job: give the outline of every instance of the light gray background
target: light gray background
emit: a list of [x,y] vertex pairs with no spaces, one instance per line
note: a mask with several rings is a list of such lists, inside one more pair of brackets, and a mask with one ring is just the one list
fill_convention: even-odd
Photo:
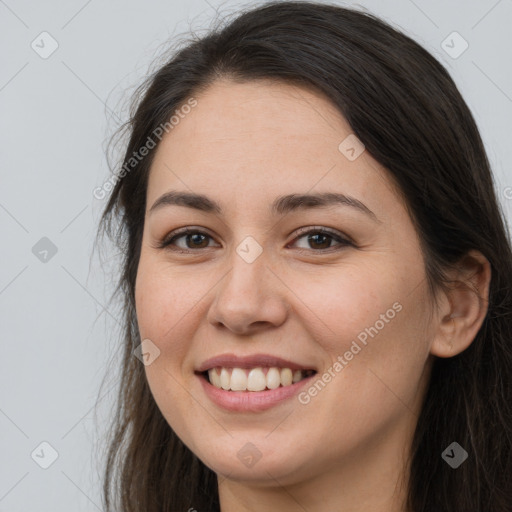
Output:
[[[95,231],[103,203],[91,194],[109,175],[104,153],[106,140],[126,114],[123,105],[167,40],[193,29],[202,33],[213,20],[252,2],[204,0],[101,1],[97,0],[46,1],[0,0],[0,108],[1,166],[0,213],[1,237],[0,299],[2,347],[0,374],[0,512],[60,512],[101,510],[100,471],[104,449],[100,439],[117,388],[115,371],[100,385],[111,360],[115,360],[119,311],[107,304],[114,275],[109,267],[102,270],[97,257],[91,258]],[[510,121],[512,117],[512,0],[494,0],[367,0],[341,3],[371,10],[415,38],[447,66],[477,120],[495,173],[496,189],[508,219],[512,218],[512,152]],[[440,45],[456,30],[470,46],[455,60]],[[42,237],[49,237],[58,252],[43,263],[31,250]],[[58,42],[58,49],[45,60],[31,48],[31,43],[48,52],[51,41],[38,36],[45,30]],[[35,463],[50,462],[51,453],[44,441],[54,448],[59,456],[47,470]],[[461,39],[447,39],[453,53],[462,50]]]

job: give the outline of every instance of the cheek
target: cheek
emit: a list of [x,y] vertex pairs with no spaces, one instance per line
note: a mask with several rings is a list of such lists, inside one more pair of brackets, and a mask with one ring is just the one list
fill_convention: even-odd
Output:
[[187,329],[197,301],[195,293],[189,287],[182,290],[176,280],[170,277],[169,272],[156,262],[152,264],[149,260],[142,257],[139,268],[135,292],[135,297],[137,320],[141,340],[150,340],[152,350],[159,354],[152,363],[144,367],[147,380],[153,396],[164,416],[168,418],[176,416],[176,407],[181,408],[180,404],[185,400],[182,394],[182,383],[183,362],[186,357],[192,333]]
[[[341,354],[346,362],[342,371],[345,381],[338,380],[338,385],[353,392],[347,399],[347,409],[364,417],[369,425],[378,423],[415,408],[419,390],[425,378],[424,372],[425,364],[428,358],[431,335],[427,319],[427,286],[420,286],[413,291],[397,288],[382,293],[383,303],[376,301],[372,302],[372,307],[367,309],[366,317],[358,326],[352,325],[347,337],[343,337],[343,346],[338,345],[336,357]],[[344,328],[340,321],[340,329]]]
[[300,300],[296,304],[302,303],[300,317],[312,319],[306,327],[309,331],[312,326],[317,326],[317,332],[311,333],[333,357],[349,349],[351,342],[361,334],[360,338],[364,338],[365,329],[369,328],[378,322],[378,327],[382,328],[381,314],[388,321],[396,316],[398,307],[392,308],[403,294],[400,281],[381,266],[363,266],[359,264],[334,268],[328,271],[324,270],[309,278],[294,279],[293,292]]
[[380,392],[389,393],[379,377],[390,387],[410,398],[408,386],[419,379],[427,358],[430,339],[428,320],[428,287],[422,271],[421,260],[400,264],[391,260],[380,265],[364,266],[360,265],[356,268],[333,269],[329,274],[325,273],[320,277],[302,280],[294,287],[294,291],[304,304],[303,312],[298,315],[312,319],[306,327],[334,363],[340,355],[344,360],[343,365],[349,367],[339,372],[351,376],[344,385],[353,386],[358,382],[359,393],[363,392],[362,387],[366,387],[366,400],[373,402]]
[[199,300],[204,294],[204,285],[193,286],[199,281],[193,281],[183,273],[179,274],[161,262],[152,260],[150,256],[142,254],[137,275],[135,298],[137,319],[141,340],[150,340],[160,350],[157,358],[144,368],[147,380],[153,397],[158,407],[169,424],[182,439],[187,438],[188,413],[190,406],[190,399],[183,380],[183,363],[186,358],[190,345],[189,340],[193,337],[194,324],[193,319],[200,304]]
[[136,283],[135,296],[138,325],[142,338],[148,338],[164,348],[169,341],[184,339],[176,332],[185,330],[201,305],[201,300],[208,289],[207,283],[198,276],[192,279],[189,273],[171,268],[164,263],[141,257]]

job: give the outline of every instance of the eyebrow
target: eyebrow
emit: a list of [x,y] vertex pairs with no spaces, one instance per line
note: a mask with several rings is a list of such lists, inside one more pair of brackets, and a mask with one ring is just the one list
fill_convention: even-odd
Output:
[[[279,197],[275,199],[270,208],[271,213],[275,215],[283,215],[293,211],[342,205],[351,207],[365,214],[377,222],[381,222],[377,217],[364,203],[353,197],[340,193],[327,193],[299,194],[291,194]],[[182,206],[213,214],[222,215],[222,209],[219,204],[205,195],[186,192],[170,191],[159,197],[153,204],[149,210],[149,214],[166,206]]]

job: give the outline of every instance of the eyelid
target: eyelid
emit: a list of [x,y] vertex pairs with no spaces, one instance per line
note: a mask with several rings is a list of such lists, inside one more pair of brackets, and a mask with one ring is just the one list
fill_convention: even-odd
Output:
[[[336,246],[325,249],[316,250],[314,249],[307,249],[297,248],[298,252],[321,253],[333,252],[341,248],[348,246],[356,246],[355,242],[347,235],[334,229],[321,226],[305,226],[295,231],[295,238],[287,246],[308,234],[325,234],[329,236],[339,243],[338,249]],[[188,234],[200,234],[205,235],[213,240],[216,238],[205,229],[201,227],[187,226],[188,227],[178,228],[172,231],[156,244],[156,248],[166,249],[170,247],[172,241]],[[198,253],[205,249],[212,248],[210,247],[195,249],[169,249],[174,252],[189,254]]]
[[319,232],[325,234],[327,234],[342,241],[355,245],[354,239],[353,241],[351,237],[339,231],[332,228],[328,228],[324,226],[306,226],[296,230],[296,236],[294,241],[302,236],[306,234]]
[[[203,234],[214,240],[215,237],[208,232],[205,228],[192,226],[188,226],[176,229],[167,234],[163,239],[157,242],[157,248],[167,248],[172,240],[176,239],[188,234]],[[201,249],[192,250],[194,249],[184,250],[177,249],[176,252],[196,252]]]

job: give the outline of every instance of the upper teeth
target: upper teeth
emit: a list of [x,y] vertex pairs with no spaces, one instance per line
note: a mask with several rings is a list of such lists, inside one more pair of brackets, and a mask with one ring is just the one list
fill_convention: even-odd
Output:
[[265,368],[259,367],[251,369],[231,368],[233,369],[222,367],[219,374],[217,368],[208,370],[209,379],[211,384],[218,388],[235,391],[261,391],[267,389],[277,389],[280,385],[287,386],[299,381],[310,373],[309,372],[300,370],[293,371],[289,368],[276,368],[278,367]]

